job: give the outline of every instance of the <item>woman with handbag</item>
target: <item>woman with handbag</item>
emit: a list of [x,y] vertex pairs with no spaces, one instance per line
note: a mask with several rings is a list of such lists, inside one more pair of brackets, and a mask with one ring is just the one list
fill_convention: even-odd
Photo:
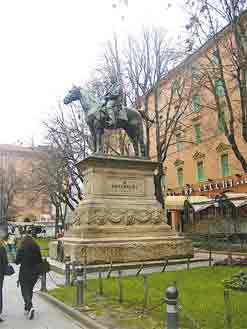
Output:
[[25,306],[24,309],[26,314],[30,320],[34,318],[34,310],[32,302],[33,293],[33,289],[37,281],[39,276],[39,272],[37,270],[38,266],[42,263],[42,259],[41,255],[40,248],[33,238],[29,235],[26,235],[21,242],[19,247],[17,251],[16,262],[17,265],[21,264],[19,274],[19,282]]
[[8,267],[8,262],[7,253],[4,244],[4,240],[0,240],[0,322],[3,322],[2,316],[3,302],[3,292],[2,294],[4,278],[5,274],[7,265]]

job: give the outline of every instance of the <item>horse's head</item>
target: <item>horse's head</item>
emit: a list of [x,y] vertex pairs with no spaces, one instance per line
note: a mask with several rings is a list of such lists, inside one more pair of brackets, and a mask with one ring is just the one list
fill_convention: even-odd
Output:
[[68,93],[65,97],[64,100],[64,104],[66,105],[70,104],[70,103],[75,101],[80,100],[81,96],[81,92],[80,87],[74,86],[73,86],[71,90],[70,89]]

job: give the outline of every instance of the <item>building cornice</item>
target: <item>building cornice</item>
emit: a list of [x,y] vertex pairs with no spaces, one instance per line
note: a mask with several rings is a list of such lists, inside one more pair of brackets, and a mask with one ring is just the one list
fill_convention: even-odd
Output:
[[231,148],[231,146],[227,144],[221,142],[216,148],[216,152],[219,153],[221,153],[227,151]]
[[184,164],[184,161],[183,160],[177,159],[174,163],[175,168],[176,167],[185,165]]
[[193,159],[196,160],[202,159],[205,158],[205,154],[198,151],[196,151],[193,156]]

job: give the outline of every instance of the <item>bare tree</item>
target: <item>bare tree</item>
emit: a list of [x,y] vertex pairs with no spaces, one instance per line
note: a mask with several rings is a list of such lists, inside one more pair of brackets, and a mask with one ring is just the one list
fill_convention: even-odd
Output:
[[[140,39],[129,38],[126,54],[126,68],[129,85],[133,93],[129,93],[137,107],[144,104],[144,119],[146,130],[148,153],[150,156],[150,131],[154,128],[156,139],[156,147],[155,152],[157,156],[158,164],[158,170],[155,176],[156,196],[164,207],[164,195],[163,190],[165,174],[164,170],[164,166],[169,148],[175,143],[175,136],[184,119],[190,112],[190,85],[187,73],[176,72],[174,80],[176,86],[166,81],[169,75],[169,71],[175,67],[181,58],[181,53],[175,46],[171,46],[173,43],[164,30],[157,29],[143,31]],[[152,152],[154,156],[154,150]]]
[[64,227],[65,220],[67,212],[68,205],[73,211],[78,200],[73,196],[73,192],[68,189],[72,188],[68,182],[68,177],[69,179],[66,163],[64,160],[63,155],[60,154],[58,150],[50,146],[44,149],[39,151],[37,155],[35,160],[32,165],[32,175],[30,176],[29,185],[32,189],[33,193],[32,197],[32,201],[34,201],[38,198],[43,195],[47,195],[55,210],[55,237],[58,230],[58,225],[60,221]]
[[167,73],[169,69],[174,63],[175,58],[177,58],[175,49],[170,46],[171,41],[165,31],[161,29],[144,29],[138,38],[131,36],[128,39],[127,45],[124,51],[125,55],[125,60],[128,91],[128,98],[133,105],[137,108],[144,106],[144,111],[143,116],[146,130],[147,150],[148,157],[150,154],[150,128],[154,122],[154,118],[152,114],[149,110],[149,99],[150,95],[149,91],[156,88],[161,78]]
[[[158,165],[158,171],[155,180],[156,184],[156,195],[159,201],[164,205],[162,184],[164,176],[164,171],[163,169],[169,147],[174,143],[174,139],[177,129],[184,117],[190,109],[190,88],[185,83],[185,74],[181,75],[177,78],[179,86],[177,94],[173,93],[171,86],[167,87],[169,91],[165,90],[163,80],[171,69],[176,66],[181,56],[176,47],[172,47],[172,42],[164,31],[160,29],[154,29],[150,30],[146,29],[138,37],[130,36],[120,53],[118,46],[118,41],[115,35],[114,42],[109,42],[104,50],[102,58],[96,71],[97,73],[91,85],[99,96],[103,97],[105,91],[105,87],[109,82],[112,72],[120,77],[125,103],[124,105],[131,106],[138,108],[144,106],[144,114],[141,110],[143,116],[146,129],[146,137],[148,152],[150,156],[150,131],[154,128],[156,139],[156,148],[152,155],[157,155]],[[128,141],[123,134],[117,135],[121,142],[114,144],[116,150],[121,154],[129,152]]]
[[226,139],[230,145],[232,150],[239,161],[244,171],[247,172],[247,160],[243,153],[243,148],[239,133],[241,130],[243,142],[247,143],[247,53],[246,30],[247,24],[246,1],[240,0],[212,0],[190,1],[186,0],[184,5],[189,15],[189,22],[186,27],[189,34],[187,41],[190,52],[200,47],[200,57],[197,67],[197,78],[200,84],[203,93],[207,95],[204,99],[202,106],[217,113],[221,131],[224,132]]
[[16,169],[14,162],[9,156],[1,156],[0,159],[0,222],[5,223],[10,219],[15,217],[15,199],[18,192],[24,193],[24,179],[25,173],[19,174]]
[[84,119],[83,113],[79,107],[80,106],[72,106],[68,109],[59,105],[58,111],[44,123],[47,131],[47,137],[48,145],[50,145],[55,152],[58,160],[65,173],[67,185],[63,195],[65,202],[70,208],[72,210],[74,210],[74,204],[78,204],[83,197],[82,189],[83,181],[83,175],[77,166],[78,162],[88,156],[92,149],[92,140],[87,126]]

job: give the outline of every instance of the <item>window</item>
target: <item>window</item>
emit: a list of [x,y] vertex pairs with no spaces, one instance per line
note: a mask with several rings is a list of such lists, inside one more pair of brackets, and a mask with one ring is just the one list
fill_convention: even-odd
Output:
[[228,154],[225,154],[221,156],[221,172],[223,177],[226,177],[230,175],[229,164]]
[[198,95],[193,95],[192,99],[193,107],[193,111],[195,112],[199,112],[200,110],[200,96]]
[[182,134],[181,133],[177,133],[176,136],[176,148],[178,152],[182,150],[182,141],[181,143],[182,138]]
[[225,112],[224,111],[220,111],[218,115],[218,129],[220,132],[224,132],[226,123],[225,114]]
[[183,168],[178,168],[177,171],[177,178],[179,187],[183,187],[184,185],[184,181]]
[[195,138],[196,144],[201,144],[202,141],[201,136],[201,126],[200,124],[196,124],[194,127],[195,131]]
[[247,87],[247,68],[244,72],[246,85]]
[[218,65],[219,63],[219,55],[217,50],[216,50],[213,52],[212,59],[213,64]]
[[191,69],[192,77],[193,82],[197,82],[200,78],[200,76],[199,72],[198,67],[194,65]]
[[173,95],[177,95],[179,90],[179,84],[177,80],[174,80],[172,83],[172,93]]
[[238,31],[236,34],[237,47],[238,46],[239,48],[243,48],[244,46],[244,40],[246,37],[245,33],[242,37],[241,35]]
[[215,81],[215,92],[216,96],[220,97],[223,96],[224,96],[224,91],[223,84],[222,80],[219,79]]
[[197,163],[197,181],[199,182],[203,182],[205,180],[204,175],[204,170],[203,161],[201,161]]

